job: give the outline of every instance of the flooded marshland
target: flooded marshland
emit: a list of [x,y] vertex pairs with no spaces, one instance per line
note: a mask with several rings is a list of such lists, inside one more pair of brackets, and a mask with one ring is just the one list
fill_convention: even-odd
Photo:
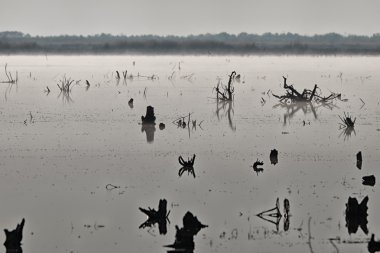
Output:
[[[377,195],[377,185],[363,185],[362,176],[378,176],[380,128],[380,57],[248,56],[0,56],[0,81],[8,81],[2,66],[7,63],[7,71],[18,75],[17,83],[0,83],[0,227],[12,230],[25,218],[22,243],[22,252],[269,252],[366,252],[371,235],[380,240],[380,199]],[[327,103],[281,103],[274,95],[284,95],[283,76],[299,91],[318,86],[317,93],[327,96],[332,92],[342,96]],[[227,85],[231,71],[236,71],[240,78],[233,80],[234,96],[232,101],[216,100],[215,86]],[[154,106],[155,125],[141,125],[141,116],[145,115],[147,106]],[[146,222],[150,209],[156,208],[166,205],[159,221]],[[356,119],[354,129],[342,128],[340,119],[346,113]],[[62,92],[58,86],[64,78],[73,80],[69,92]],[[278,150],[278,162],[272,162],[269,155],[273,149]],[[356,155],[360,150],[362,154],[361,170],[357,166]],[[252,166],[257,160],[264,163],[255,172]],[[256,216],[271,208],[273,216]],[[192,166],[184,166],[195,155]],[[198,224],[190,233],[188,227],[194,223]],[[0,240],[5,241],[5,234],[1,233]],[[124,80],[122,72],[128,70]],[[186,240],[180,248],[175,246]],[[361,203],[360,208],[350,208]],[[180,165],[179,156],[184,157]]]

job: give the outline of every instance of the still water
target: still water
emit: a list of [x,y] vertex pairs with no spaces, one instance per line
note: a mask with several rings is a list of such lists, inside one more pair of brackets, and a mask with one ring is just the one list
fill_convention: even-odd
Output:
[[[380,240],[380,199],[377,195],[377,184],[373,187],[362,185],[362,176],[379,175],[380,107],[380,57],[253,56],[249,57],[225,56],[48,56],[0,56],[0,66],[8,65],[7,70],[19,79],[17,84],[0,83],[0,228],[14,229],[25,217],[24,237],[22,243],[23,252],[166,252],[173,249],[162,247],[175,242],[176,226],[183,227],[183,218],[189,210],[205,226],[194,237],[195,252],[367,252],[367,243],[372,233]],[[341,92],[341,99],[327,105],[311,104],[282,105],[272,94],[283,95],[283,75],[297,90],[312,89],[316,83],[322,96]],[[360,226],[349,233],[345,213],[348,197],[354,197],[360,202],[368,195],[368,234]],[[157,209],[160,199],[166,199],[169,213],[166,234],[160,233],[158,225],[138,229],[147,217],[138,207]],[[229,74],[234,70],[242,77],[233,83],[235,94],[233,103],[218,103],[215,99],[216,83],[227,84]],[[340,117],[346,112],[356,118],[355,130],[349,136],[339,127]],[[278,197],[282,219],[270,218],[272,222],[256,217],[258,213],[275,207]],[[149,105],[154,107],[156,125],[147,128],[141,125],[141,118]],[[186,160],[196,154],[193,174],[186,171],[179,177],[181,166],[177,160],[180,155]],[[74,80],[70,94],[62,94],[56,84],[65,77]],[[189,115],[196,123],[184,128],[177,125],[176,120]],[[278,149],[278,164],[272,165],[268,155],[272,149]],[[255,173],[251,165],[258,159],[264,163],[262,172]],[[356,168],[356,154],[360,150],[363,155],[362,170]],[[289,201],[289,217],[284,219],[284,199]],[[123,80],[122,72],[126,70],[135,77]],[[5,71],[0,70],[0,81],[7,81]],[[159,129],[159,123],[165,123],[165,129]],[[5,235],[1,232],[0,241],[5,241]],[[122,78],[116,79],[116,69]],[[134,98],[133,106],[127,102]]]

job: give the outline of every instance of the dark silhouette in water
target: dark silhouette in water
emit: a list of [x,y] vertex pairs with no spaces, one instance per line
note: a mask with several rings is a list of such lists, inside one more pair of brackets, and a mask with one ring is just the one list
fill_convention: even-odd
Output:
[[129,107],[130,107],[132,110],[134,106],[133,103],[134,99],[132,97],[128,102]]
[[146,123],[154,124],[155,122],[156,117],[155,116],[154,111],[154,107],[150,106],[147,106],[145,118],[144,116],[141,116],[141,119],[143,124]]
[[144,209],[140,207],[139,210],[148,216],[148,219],[138,227],[140,228],[151,227],[155,225],[157,222],[159,230],[159,233],[165,235],[167,232],[167,222],[169,222],[168,215],[169,217],[170,212],[171,211],[167,212],[167,200],[165,199],[160,199],[158,209],[157,211],[148,207],[148,209]]
[[376,183],[376,179],[374,175],[370,175],[372,176],[366,176],[362,177],[363,183],[362,181],[363,185],[371,186],[374,186]]
[[6,239],[4,243],[4,245],[6,248],[6,252],[11,252],[20,253],[22,252],[21,243],[23,236],[23,228],[25,223],[25,219],[22,219],[21,223],[17,225],[16,229],[9,231],[8,229],[4,229],[5,235],[6,235]]
[[254,171],[257,173],[258,176],[259,172],[263,172],[264,169],[261,167],[257,167],[259,166],[263,166],[264,164],[261,160],[260,162],[257,158],[257,161],[253,163],[255,164],[252,165]]
[[156,131],[155,124],[143,123],[141,128],[141,132],[145,132],[146,134],[146,138],[148,143],[150,143],[154,142],[154,132]]
[[194,154],[192,158],[188,158],[188,161],[186,161],[181,157],[183,156],[179,156],[178,160],[180,164],[181,165],[184,167],[180,168],[179,173],[180,178],[184,172],[187,171],[189,175],[191,173],[195,179],[196,175],[195,177],[194,167],[193,167],[196,155]]
[[359,225],[360,226],[364,233],[368,235],[368,231],[367,224],[368,223],[367,218],[368,214],[367,213],[368,208],[367,206],[368,200],[368,196],[367,196],[361,201],[360,205],[357,200],[358,199],[349,197],[348,199],[348,203],[346,205],[346,227],[348,228],[348,232],[349,234],[356,233],[358,229]]
[[290,203],[288,199],[284,199],[284,207],[283,214],[281,213],[280,208],[279,198],[277,198],[275,207],[257,214],[258,217],[262,219],[275,225],[276,227],[277,232],[279,231],[279,227],[280,223],[282,217],[284,217],[284,231],[288,231],[290,226]]
[[176,225],[176,230],[175,241],[174,243],[170,245],[166,245],[165,247],[169,247],[174,249],[175,250],[170,250],[167,252],[189,252],[187,253],[193,252],[195,246],[194,241],[194,236],[203,228],[207,227],[207,225],[203,225],[191,212],[187,212],[183,218],[183,226],[184,227],[180,228]]
[[271,164],[276,165],[278,162],[278,151],[276,149],[272,149],[274,150],[271,150],[270,154],[270,158]]
[[374,234],[372,234],[371,237],[370,241],[368,243],[368,250],[370,253],[374,253],[375,252],[380,251],[380,241],[375,241],[374,238]]
[[164,123],[160,123],[159,125],[159,129],[162,130],[166,129],[165,128],[165,124]]
[[356,165],[359,170],[361,170],[362,166],[362,155],[361,151],[359,151],[356,156],[357,157],[357,161]]

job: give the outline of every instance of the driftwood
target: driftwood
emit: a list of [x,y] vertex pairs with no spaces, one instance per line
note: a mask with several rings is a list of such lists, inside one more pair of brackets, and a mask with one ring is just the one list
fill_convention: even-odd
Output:
[[159,226],[159,230],[160,234],[166,234],[167,232],[167,222],[170,222],[168,218],[170,212],[171,211],[167,212],[167,200],[165,199],[160,199],[158,208],[157,212],[156,210],[149,207],[146,209],[140,207],[139,210],[148,216],[148,219],[138,227],[140,228],[151,227],[155,225],[157,223]]
[[313,90],[305,89],[301,92],[297,91],[293,86],[294,85],[288,85],[287,82],[287,78],[283,76],[284,84],[283,82],[283,87],[286,91],[286,94],[284,95],[279,96],[272,93],[272,95],[280,100],[280,102],[290,103],[303,102],[312,102],[314,101],[324,103],[329,102],[335,99],[339,99],[341,98],[341,94],[331,93],[329,96],[325,97],[321,96],[318,92],[319,87],[315,84]]
[[6,246],[7,251],[11,251],[12,250],[15,252],[19,252],[21,251],[17,251],[20,249],[21,243],[23,236],[23,228],[25,223],[25,219],[22,219],[21,223],[17,225],[16,229],[9,231],[8,229],[4,229],[5,235],[6,235],[6,239],[4,243],[5,248]]
[[235,71],[232,71],[231,76],[230,74],[228,84],[229,85],[220,87],[220,83],[219,81],[216,88],[215,86],[215,88],[217,95],[217,99],[229,101],[232,101],[233,99],[234,92],[235,90],[232,84],[235,79],[236,73]]

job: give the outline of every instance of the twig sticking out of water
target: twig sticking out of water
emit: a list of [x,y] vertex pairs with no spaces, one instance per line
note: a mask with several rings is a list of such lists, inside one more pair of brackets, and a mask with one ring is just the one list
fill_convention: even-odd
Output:
[[5,73],[8,80],[7,81],[3,81],[0,83],[9,83],[14,84],[18,82],[18,72],[16,71],[15,79],[13,78],[12,73],[7,71],[7,64],[5,64]]
[[225,100],[227,101],[231,101],[233,100],[234,88],[232,85],[233,80],[234,81],[236,73],[236,71],[232,71],[231,75],[229,77],[228,85],[220,88],[220,82],[218,82],[217,87],[213,88],[216,90],[217,95],[217,99]]

